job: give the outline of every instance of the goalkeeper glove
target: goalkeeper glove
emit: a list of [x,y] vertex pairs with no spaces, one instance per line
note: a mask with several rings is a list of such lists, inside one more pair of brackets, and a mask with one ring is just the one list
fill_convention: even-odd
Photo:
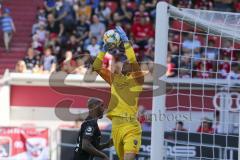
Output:
[[122,28],[123,27],[117,26],[116,29],[117,33],[119,34],[122,41],[124,42],[128,42],[129,40],[125,32]]
[[102,41],[100,45],[101,50],[100,48],[100,50],[105,53],[109,50],[108,45],[106,44]]

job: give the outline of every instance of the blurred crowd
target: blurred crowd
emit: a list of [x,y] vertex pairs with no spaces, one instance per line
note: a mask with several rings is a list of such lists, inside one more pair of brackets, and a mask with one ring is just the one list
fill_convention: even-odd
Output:
[[[156,9],[157,0],[120,0],[116,1],[104,0],[44,0],[43,5],[38,7],[36,18],[36,22],[32,27],[32,43],[25,58],[17,63],[16,68],[16,72],[50,73],[61,70],[69,74],[83,74],[87,72],[100,49],[100,45],[103,35],[106,30],[113,29],[117,25],[122,26],[129,36],[134,48],[138,60],[141,64],[142,69],[148,69],[152,71],[154,56],[154,44]],[[177,76],[186,77],[190,77],[213,78],[213,77],[226,78],[230,73],[233,78],[240,78],[238,71],[239,63],[234,63],[230,64],[228,60],[239,61],[240,59],[236,51],[232,48],[234,44],[229,41],[224,41],[223,46],[218,46],[218,39],[215,37],[208,41],[207,47],[203,47],[204,38],[188,32],[180,36],[181,33],[175,32],[169,32],[169,44],[167,75],[171,77]],[[240,3],[233,0],[169,0],[168,2],[178,7],[240,12]],[[103,61],[103,67],[110,68],[114,65],[116,70],[121,63],[125,59],[124,52],[116,49],[115,53],[107,54]],[[179,27],[179,23],[172,19],[170,22],[172,27]]]

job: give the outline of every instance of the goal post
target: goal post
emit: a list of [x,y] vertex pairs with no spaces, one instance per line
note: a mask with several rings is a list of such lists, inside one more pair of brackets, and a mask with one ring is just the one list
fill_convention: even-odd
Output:
[[[162,66],[166,66],[166,62],[168,49],[168,30],[169,26],[168,9],[168,4],[163,2],[159,2],[157,6],[157,10],[156,27],[161,27],[161,29],[156,29],[155,38],[155,57],[154,62],[155,64],[159,64]],[[159,121],[157,117],[152,116],[152,122],[151,143],[151,159],[154,160],[162,160],[164,155],[164,130],[163,132],[164,125],[164,121]],[[152,114],[153,115],[160,112],[161,113],[165,113],[165,95],[160,95],[160,93],[153,93],[153,95],[159,95],[153,97],[153,101]],[[159,90],[155,89],[158,85],[158,83],[160,79],[156,79],[154,76],[153,85],[154,92],[159,92]],[[153,75],[157,75],[158,70],[159,69],[155,67],[154,66]],[[167,86],[160,86],[162,91]],[[160,77],[162,80],[166,77],[162,76],[164,77]],[[160,84],[165,85],[165,82]]]
[[[188,138],[192,134],[199,132],[201,139],[199,144],[190,142],[190,138],[186,144],[177,140],[170,141],[176,148],[172,149],[171,155],[170,159],[186,159],[193,160],[202,159],[240,159],[240,141],[239,137],[240,133],[240,40],[240,13],[234,13],[213,11],[177,8],[165,2],[158,2],[156,10],[155,54],[154,63],[164,67],[160,68],[153,67],[153,75],[157,75],[158,69],[167,68],[168,57],[176,59],[173,69],[174,76],[170,78],[164,75],[158,79],[158,75],[154,77],[153,84],[154,93],[153,100],[152,115],[169,114],[170,111],[173,114],[180,114],[188,112],[193,115],[191,122],[186,122]],[[152,116],[151,145],[151,160],[161,160],[168,159],[169,150],[167,149],[169,140],[164,140],[164,133],[174,127],[176,122],[165,121],[158,117]],[[206,133],[212,136],[212,144],[206,144],[202,138],[206,134],[202,131],[203,123],[209,121],[202,118],[210,118],[213,125],[219,125],[212,127],[213,131]],[[238,139],[238,146],[232,146],[228,143],[218,144],[216,136],[224,136],[227,140],[230,136]],[[173,93],[167,93],[167,83],[174,85]],[[174,55],[170,54],[169,43],[175,47]],[[177,155],[177,149],[183,145],[186,149],[186,155],[182,149]],[[189,45],[190,42],[185,43],[185,39],[192,37],[193,43]],[[178,21],[178,29],[172,26],[174,21]],[[159,81],[166,82],[161,84],[161,94],[158,89]],[[212,154],[208,156],[208,153],[204,153],[206,148],[208,151],[212,149]],[[178,38],[174,39],[172,34],[176,34]],[[189,60],[183,66],[182,61]],[[169,98],[173,106],[169,107]],[[216,118],[216,113],[220,113],[220,117]],[[184,50],[184,45],[188,45],[186,50]],[[198,154],[195,158],[192,153]],[[215,44],[210,44],[213,40]],[[200,129],[196,127],[200,124]],[[162,93],[165,88],[165,94]],[[191,147],[197,150],[193,151]],[[238,65],[238,70],[235,69]],[[175,102],[171,101],[173,98]]]

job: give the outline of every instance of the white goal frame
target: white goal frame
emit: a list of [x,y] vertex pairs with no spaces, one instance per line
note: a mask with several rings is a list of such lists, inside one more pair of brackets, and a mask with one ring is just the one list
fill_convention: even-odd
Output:
[[[202,19],[195,17],[187,12],[183,12],[183,10],[170,5],[165,2],[158,2],[156,10],[156,21],[155,44],[155,56],[154,63],[159,64],[166,67],[168,48],[168,37],[169,23],[170,13],[181,18],[186,18],[188,21],[188,23],[197,24],[200,28],[205,29],[210,29],[212,34],[220,34],[218,35],[234,38],[235,41],[240,41],[240,31],[232,28],[228,28],[225,26],[219,26],[218,24],[210,23]],[[166,152],[164,145],[164,121],[156,120],[156,117],[152,116],[151,144],[151,160],[163,160]],[[165,113],[166,109],[166,94],[159,95],[159,90],[154,90],[153,102],[152,113]],[[240,84],[240,82],[235,80],[221,80],[211,79],[207,80],[195,79],[190,81],[193,83],[200,84],[204,84],[215,83],[228,85],[235,84]],[[181,79],[170,78],[166,78],[166,76],[163,76],[158,79],[154,79],[158,77],[154,77],[153,85],[153,89],[158,88],[159,80],[172,83],[189,83],[189,81],[185,79],[181,80]],[[240,160],[240,137],[239,139],[238,156],[238,160]],[[161,83],[161,88],[166,89],[166,84]],[[158,69],[154,67],[154,73],[157,73]],[[239,137],[240,135],[240,117],[239,119]],[[233,15],[240,15],[237,13],[227,13]],[[186,11],[189,9],[183,9]],[[211,10],[206,12],[212,12]]]
[[[168,8],[168,4],[165,2],[159,2],[157,6],[156,24],[155,43],[155,55],[154,62],[155,64],[159,64],[163,66],[166,66],[166,62],[168,49],[168,33],[169,23]],[[152,117],[152,121],[151,140],[151,160],[163,160],[164,152],[164,121],[160,121],[156,120],[153,115]],[[165,113],[165,99],[166,95],[165,94],[161,95],[158,94],[160,93],[152,93],[155,95],[160,95],[158,96],[154,96],[152,105],[153,103],[152,112],[154,116],[154,112],[155,113]],[[156,81],[155,77],[154,76],[153,81],[153,86],[154,92],[159,90],[154,90],[157,88],[158,84],[158,78]],[[154,67],[154,74],[152,75],[156,75],[157,71],[156,67]],[[164,83],[161,84],[165,86],[161,86],[161,88],[166,88],[166,86]],[[161,30],[157,28],[161,26]],[[161,79],[167,78],[163,76]]]

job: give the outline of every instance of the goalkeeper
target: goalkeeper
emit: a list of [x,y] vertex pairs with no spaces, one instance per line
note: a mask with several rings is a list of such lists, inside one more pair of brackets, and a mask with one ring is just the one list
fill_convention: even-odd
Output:
[[121,41],[124,45],[127,62],[124,63],[122,67],[121,73],[111,73],[108,69],[102,68],[102,61],[108,49],[106,44],[102,47],[102,51],[98,55],[93,64],[93,68],[106,82],[110,84],[111,88],[111,96],[110,101],[108,107],[107,117],[112,120],[112,136],[115,149],[120,160],[134,160],[139,151],[141,144],[141,132],[142,134],[141,126],[137,119],[138,103],[139,95],[142,91],[142,86],[144,82],[144,75],[139,66],[137,62],[135,54],[126,34],[122,28],[118,26],[115,30],[120,34]]

